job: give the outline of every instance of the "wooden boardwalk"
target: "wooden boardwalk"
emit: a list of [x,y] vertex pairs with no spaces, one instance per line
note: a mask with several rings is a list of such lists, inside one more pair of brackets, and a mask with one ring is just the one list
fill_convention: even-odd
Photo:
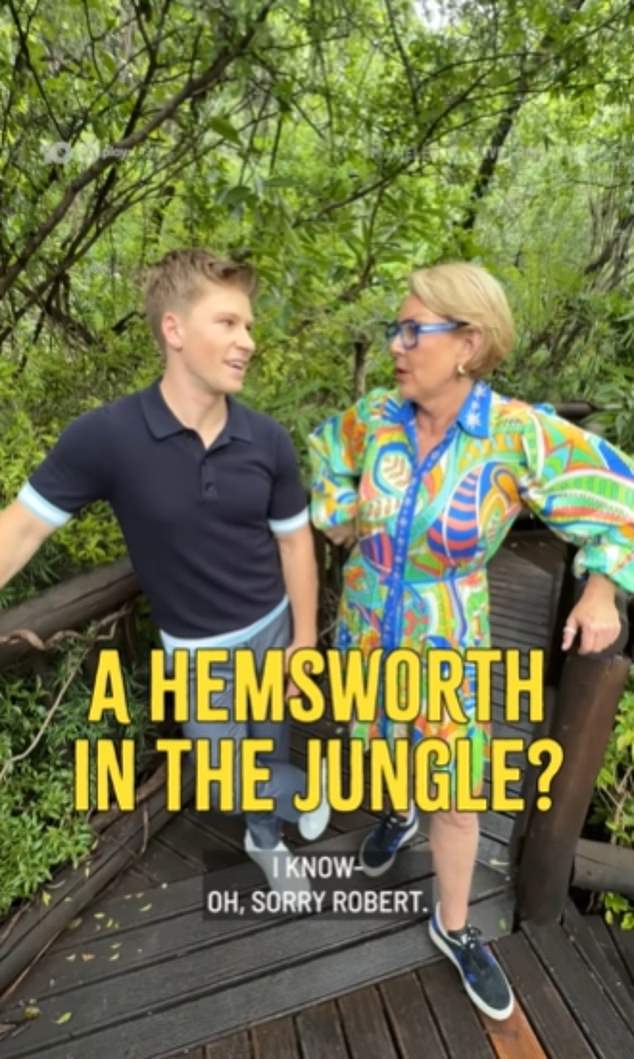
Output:
[[[471,918],[495,944],[519,992],[522,1008],[505,1027],[479,1020],[457,983],[455,971],[436,955],[420,917],[349,917],[203,918],[203,873],[208,865],[207,888],[239,890],[243,900],[264,878],[242,852],[243,826],[239,818],[185,809],[152,839],[142,856],[71,926],[15,989],[0,1018],[9,1029],[0,1043],[0,1059],[164,1059],[175,1054],[218,1059],[341,1056],[385,1057],[421,1055],[421,1042],[429,1042],[429,1054],[508,1057],[541,1056],[617,1059],[634,1054],[632,999],[624,985],[629,950],[617,951],[600,923],[589,942],[579,943],[572,911],[567,926],[513,933],[514,900],[508,870],[514,819],[509,813],[485,812],[472,896]],[[493,609],[493,639],[496,646],[549,647],[562,568],[561,547],[541,534],[515,538],[490,567]],[[407,855],[373,886],[420,890],[428,909],[434,900],[432,867],[424,820],[415,855]],[[375,817],[363,808],[351,814],[334,814],[328,831],[309,852],[354,853]],[[503,683],[494,680],[495,735],[532,735],[527,719],[509,727],[503,716]],[[301,764],[307,730],[294,730],[293,755]],[[333,734],[333,726],[328,722],[316,727],[322,735]],[[290,845],[300,846],[299,834],[290,828]],[[28,1006],[38,1008],[36,1018],[23,1018]],[[601,953],[599,978],[591,967]]]
[[634,1052],[634,934],[608,930],[599,916],[581,917],[570,905],[562,926],[523,929],[493,943],[493,948],[512,981],[518,1001],[511,1019],[499,1024],[478,1013],[466,997],[450,964],[441,960],[307,1008],[297,1014],[264,1022],[189,1052],[189,1059],[366,1059],[419,1059],[428,1055],[438,1059],[592,1059],[629,1059]]

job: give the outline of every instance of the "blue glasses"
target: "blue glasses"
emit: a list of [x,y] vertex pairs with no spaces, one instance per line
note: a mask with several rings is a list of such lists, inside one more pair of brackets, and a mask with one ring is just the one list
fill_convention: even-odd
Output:
[[388,323],[385,327],[385,336],[388,342],[392,342],[399,335],[404,349],[409,350],[414,349],[418,343],[419,335],[424,334],[451,332],[468,325],[463,321],[452,321],[433,323],[420,323],[412,319]]

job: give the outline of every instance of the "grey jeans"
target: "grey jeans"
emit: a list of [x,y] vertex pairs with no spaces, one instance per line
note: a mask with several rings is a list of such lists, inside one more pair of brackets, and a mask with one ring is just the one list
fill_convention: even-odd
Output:
[[[229,738],[234,740],[236,749],[234,794],[236,805],[240,800],[239,745],[244,738],[268,738],[274,740],[273,752],[258,755],[257,764],[271,766],[271,779],[256,783],[258,797],[273,797],[276,807],[273,812],[261,811],[245,813],[245,820],[255,844],[262,848],[273,848],[281,839],[283,821],[296,822],[301,814],[292,805],[292,795],[305,791],[305,773],[290,763],[290,722],[237,722],[231,718],[225,722],[200,722],[195,719],[196,689],[195,656],[192,652],[190,664],[189,720],[182,726],[184,737],[192,739],[202,738],[210,741],[209,756],[211,765],[218,765],[218,740]],[[214,694],[213,704],[233,709],[233,652],[238,648],[250,648],[254,652],[258,666],[262,663],[265,651],[271,647],[286,648],[292,636],[289,607],[255,636],[229,648],[229,658],[226,664],[214,664],[213,674],[226,679],[225,690]]]

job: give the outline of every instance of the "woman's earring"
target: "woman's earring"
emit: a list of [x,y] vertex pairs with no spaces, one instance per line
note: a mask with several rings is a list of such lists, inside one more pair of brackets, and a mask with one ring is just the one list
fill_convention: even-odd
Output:
[[458,375],[463,377],[467,375],[467,372],[463,364],[458,364],[456,370]]

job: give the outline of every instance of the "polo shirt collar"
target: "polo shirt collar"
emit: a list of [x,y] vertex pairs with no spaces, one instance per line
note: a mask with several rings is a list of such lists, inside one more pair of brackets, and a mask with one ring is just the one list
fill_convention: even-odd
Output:
[[[167,404],[163,396],[159,384],[161,379],[157,379],[151,385],[141,392],[141,401],[144,414],[149,427],[153,435],[158,439],[162,439],[188,429],[175,415]],[[235,438],[246,441],[252,441],[253,437],[248,418],[248,412],[246,408],[231,397],[227,395],[228,413],[227,422],[217,440],[221,438]]]

